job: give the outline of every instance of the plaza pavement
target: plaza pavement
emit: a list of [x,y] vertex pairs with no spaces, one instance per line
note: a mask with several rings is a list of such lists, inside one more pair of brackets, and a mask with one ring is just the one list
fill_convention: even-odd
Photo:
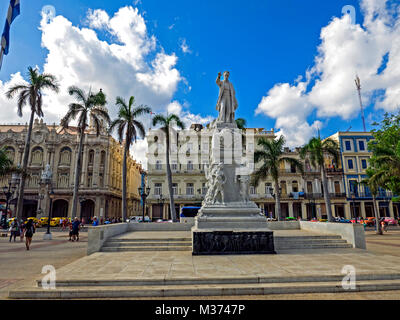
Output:
[[[82,233],[81,242],[75,243],[68,242],[67,232],[54,232],[52,241],[47,242],[42,240],[43,232],[35,233],[32,250],[26,251],[23,243],[9,243],[7,238],[0,238],[0,267],[2,271],[0,278],[0,299],[6,298],[8,291],[23,287],[35,286],[35,280],[40,278],[42,266],[52,264],[57,270],[57,280],[102,279],[117,279],[171,278],[192,277],[197,278],[230,276],[234,277],[251,276],[284,276],[295,277],[301,275],[330,274],[341,274],[341,268],[348,264],[355,266],[358,274],[367,273],[400,273],[400,230],[394,229],[381,236],[375,235],[373,231],[366,231],[367,246],[368,250],[350,249],[306,250],[274,255],[200,256],[192,256],[190,252],[123,252],[113,253],[101,252],[86,256],[86,234]],[[283,294],[261,296],[201,297],[201,299],[317,299],[400,299],[400,291],[389,291],[385,292],[363,292],[308,294]],[[121,237],[143,237],[139,232],[121,235]],[[174,237],[182,237],[185,233],[174,232]],[[178,299],[199,299],[199,297],[181,297]],[[156,236],[148,231],[148,236]]]
[[0,299],[5,299],[8,295],[8,291],[23,285],[35,284],[35,279],[40,277],[43,266],[48,265],[53,265],[56,269],[80,258],[86,256],[87,238],[87,232],[81,232],[80,238],[80,242],[69,242],[68,230],[61,232],[59,228],[55,228],[52,232],[53,240],[49,241],[43,241],[43,235],[45,232],[45,228],[39,228],[34,235],[30,250],[26,251],[25,240],[21,243],[18,236],[16,242],[9,242],[9,238],[4,237],[0,237]]

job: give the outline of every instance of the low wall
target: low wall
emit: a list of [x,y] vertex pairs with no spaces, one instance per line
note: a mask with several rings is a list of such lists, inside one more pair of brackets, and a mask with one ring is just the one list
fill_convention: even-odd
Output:
[[100,251],[102,247],[104,242],[108,239],[114,236],[124,233],[128,231],[128,226],[131,224],[125,223],[118,223],[116,224],[102,225],[93,227],[93,226],[88,227],[88,236],[87,255]]
[[337,223],[319,222],[299,221],[301,229],[325,234],[330,234],[339,235],[345,240],[349,243],[353,245],[354,248],[366,249],[365,234],[363,225],[358,224],[346,223]]
[[300,229],[300,226],[299,221],[268,221],[267,223],[267,227],[271,230],[289,230]]

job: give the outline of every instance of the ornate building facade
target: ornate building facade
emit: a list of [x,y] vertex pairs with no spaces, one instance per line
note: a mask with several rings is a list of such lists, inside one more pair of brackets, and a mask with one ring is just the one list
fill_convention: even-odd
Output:
[[[48,216],[50,205],[49,190],[53,188],[52,217],[72,217],[72,199],[75,169],[79,138],[77,128],[73,127],[64,130],[56,125],[48,125],[36,119],[33,126],[31,148],[28,165],[28,176],[26,180],[23,217],[35,217]],[[90,125],[85,137],[82,161],[82,170],[80,182],[77,216],[87,219],[95,216],[100,217],[121,217],[122,205],[122,173],[123,147],[103,129],[98,137]],[[9,155],[15,165],[21,165],[27,129],[27,125],[0,125],[0,147],[6,147]],[[140,198],[138,194],[138,188],[141,183],[142,166],[129,156],[127,160],[127,185],[128,215],[140,215]],[[50,168],[52,173],[51,187],[41,185],[41,174],[47,164]],[[0,187],[17,182],[9,176],[0,178]],[[15,205],[17,194],[10,203]],[[6,201],[0,195],[0,202]]]

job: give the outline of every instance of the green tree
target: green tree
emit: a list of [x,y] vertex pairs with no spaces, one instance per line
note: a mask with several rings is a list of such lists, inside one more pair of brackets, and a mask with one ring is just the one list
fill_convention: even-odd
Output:
[[243,118],[237,118],[235,121],[238,128],[239,129],[243,130],[244,129],[246,128],[247,123],[245,119]]
[[400,195],[400,113],[397,115],[386,113],[381,123],[374,123],[375,126],[380,126],[380,128],[372,130],[373,140],[369,141],[368,147],[372,154],[371,158],[369,160],[369,167],[372,174],[379,174],[380,177],[379,182],[382,188],[391,190],[394,194]]
[[76,216],[80,180],[82,168],[82,162],[83,144],[86,134],[86,130],[88,126],[88,119],[91,119],[94,125],[94,128],[97,136],[100,134],[102,126],[102,120],[105,120],[109,125],[110,119],[107,110],[103,107],[107,104],[105,95],[101,90],[96,94],[92,93],[90,89],[87,94],[83,90],[75,86],[68,87],[68,93],[76,99],[77,103],[70,103],[68,113],[61,119],[61,126],[66,129],[69,127],[70,122],[74,120],[78,117],[77,124],[79,139],[79,144],[75,170],[73,197],[72,210],[72,217]]
[[339,153],[339,148],[337,142],[329,138],[324,140],[319,137],[314,137],[301,149],[300,154],[301,158],[305,158],[308,157],[312,166],[315,168],[319,168],[321,175],[321,180],[322,180],[325,205],[329,222],[333,222],[333,217],[332,215],[330,197],[329,193],[325,168],[324,161],[326,155],[333,156],[335,163],[338,163]]
[[119,97],[116,98],[116,106],[119,107],[118,117],[114,120],[112,122],[110,126],[110,132],[117,128],[119,142],[122,144],[123,140],[125,140],[124,145],[123,165],[122,176],[122,215],[123,221],[126,221],[127,215],[127,159],[130,147],[136,141],[138,136],[144,139],[145,133],[145,129],[142,123],[137,118],[145,114],[148,114],[152,111],[149,107],[141,105],[139,106],[135,106],[135,98],[131,95],[128,105],[123,98]]
[[43,102],[43,90],[49,89],[55,92],[59,92],[59,86],[54,75],[44,73],[40,74],[38,70],[31,67],[28,68],[28,84],[19,84],[12,87],[6,92],[6,98],[11,99],[18,93],[17,112],[18,116],[22,117],[23,113],[23,107],[29,102],[31,114],[24,149],[22,164],[22,171],[18,195],[16,216],[19,220],[22,216],[25,182],[27,174],[27,169],[30,150],[32,130],[35,113],[39,118],[44,116],[42,108]]
[[373,204],[376,227],[376,233],[382,235],[382,230],[381,226],[379,222],[379,218],[378,211],[379,213],[379,208],[377,205],[376,198],[379,192],[379,188],[381,184],[382,180],[382,176],[386,174],[383,172],[377,172],[369,168],[368,168],[366,172],[368,177],[359,182],[365,186],[367,186],[371,193],[373,200]]
[[252,179],[252,183],[255,187],[259,184],[260,180],[265,180],[269,175],[273,178],[275,193],[275,215],[280,222],[282,219],[281,212],[280,197],[281,197],[279,185],[280,167],[282,163],[288,162],[302,173],[304,171],[302,162],[294,158],[286,157],[284,155],[284,150],[285,138],[281,136],[276,140],[271,140],[263,138],[259,139],[257,144],[262,148],[255,151],[254,156],[255,163],[261,163],[261,166],[253,174]]
[[166,169],[169,195],[170,199],[170,209],[171,215],[173,222],[176,222],[177,220],[174,201],[173,195],[172,182],[172,174],[170,166],[170,130],[175,126],[181,129],[185,129],[185,125],[178,116],[174,114],[171,114],[166,116],[160,115],[156,115],[153,119],[153,126],[161,125],[160,129],[164,132],[165,136],[166,148]]
[[12,161],[8,156],[6,151],[6,147],[2,148],[0,148],[0,176],[2,176],[6,175],[12,171],[13,162]]

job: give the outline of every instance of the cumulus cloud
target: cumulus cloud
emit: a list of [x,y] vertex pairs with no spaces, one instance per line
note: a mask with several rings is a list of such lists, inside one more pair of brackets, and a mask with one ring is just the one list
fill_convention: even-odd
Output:
[[[86,90],[97,91],[101,88],[106,93],[109,111],[112,118],[116,117],[115,97],[121,96],[127,99],[133,94],[138,104],[144,104],[152,108],[154,112],[165,112],[167,106],[171,101],[182,78],[176,67],[178,57],[173,53],[167,54],[162,47],[157,46],[157,39],[148,32],[143,15],[139,13],[138,9],[131,6],[127,6],[120,9],[112,15],[100,9],[87,11],[85,27],[74,26],[66,17],[59,15],[50,20],[44,13],[39,28],[42,33],[42,47],[48,51],[45,63],[40,71],[55,75],[60,85],[60,93],[44,92],[44,110],[46,122],[58,122],[68,109],[68,104],[72,102],[72,98],[68,95],[67,88],[72,85],[76,85]],[[8,112],[10,107],[15,108],[15,102],[5,101],[3,92],[12,84],[23,81],[19,73],[11,76],[10,80],[4,83],[0,83],[0,110],[7,110],[7,116],[2,116],[3,121],[17,122],[21,120],[13,113]]]
[[310,125],[306,119],[315,111],[318,118],[340,117],[346,120],[358,117],[360,112],[357,93],[354,81],[356,75],[360,76],[362,88],[362,97],[365,107],[373,103],[376,109],[382,109],[386,111],[393,111],[399,109],[400,102],[400,4],[392,1],[376,0],[362,0],[361,7],[364,18],[363,25],[351,24],[351,20],[348,15],[338,18],[333,18],[327,26],[322,29],[320,34],[321,42],[317,49],[318,53],[313,66],[305,72],[305,80],[299,79],[292,84],[286,83],[275,84],[261,100],[256,110],[256,114],[262,113],[276,120],[276,125],[286,137],[289,145],[301,145],[314,135],[323,123],[316,121]]
[[204,125],[210,122],[214,119],[211,115],[204,117],[199,114],[194,114],[187,110],[187,106],[185,109],[178,101],[172,101],[167,107],[167,112],[170,114],[175,114],[179,116],[180,118],[184,123],[187,128],[193,123],[202,124]]

